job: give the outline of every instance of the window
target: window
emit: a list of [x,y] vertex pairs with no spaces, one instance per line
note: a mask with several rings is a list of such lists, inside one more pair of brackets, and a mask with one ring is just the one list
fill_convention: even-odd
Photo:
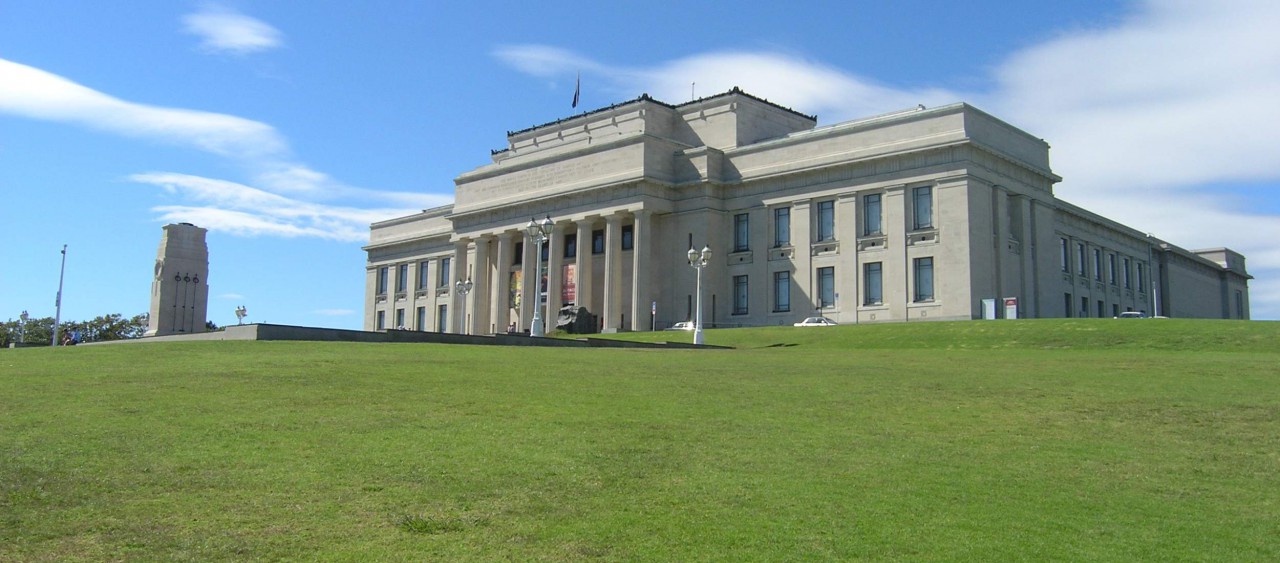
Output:
[[632,250],[634,246],[634,225],[625,225],[621,227],[621,250]]
[[883,303],[882,270],[882,263],[878,262],[864,264],[864,305],[878,305]]
[[1096,301],[1097,309],[1097,318],[1105,318],[1105,303],[1101,300]]
[[514,254],[513,258],[512,265],[521,265],[523,262],[524,246],[524,242],[516,242],[514,246]]
[[1077,243],[1077,273],[1082,276],[1086,274],[1086,266],[1085,247],[1084,243]]
[[913,189],[914,229],[921,229],[930,228],[933,226],[932,217],[932,187],[919,187]]
[[835,306],[834,275],[834,267],[823,267],[818,269],[818,307],[823,309]]
[[377,270],[376,291],[377,295],[385,295],[387,291],[387,287],[388,267],[383,266]]
[[914,270],[915,284],[914,301],[919,302],[934,301],[934,282],[933,259],[929,257],[927,258],[918,258],[914,260]]
[[563,258],[575,258],[577,253],[576,246],[576,234],[566,234],[564,237],[564,241],[563,245],[564,247]]
[[1080,318],[1088,318],[1088,307],[1089,305],[1087,296],[1081,296],[1080,301]]
[[881,194],[871,194],[863,197],[863,236],[883,234],[881,220],[882,215],[881,206]]
[[450,265],[451,259],[447,257],[440,259],[440,265],[437,287],[449,287],[450,283]]
[[419,306],[416,310],[416,317],[417,321],[415,327],[416,330],[421,331],[425,330],[427,323],[426,314],[427,308]]
[[1118,317],[1120,312],[1119,309],[1119,305],[1117,304],[1113,304],[1112,307],[1112,316],[1114,317]]
[[385,311],[377,311],[376,316],[376,330],[385,330]]
[[818,202],[817,206],[818,222],[818,230],[817,234],[819,242],[834,240],[834,200]]
[[1060,258],[1061,268],[1063,272],[1070,273],[1069,241],[1065,238],[1060,238]]
[[1101,251],[1095,248],[1093,251],[1093,259],[1094,279],[1097,281],[1102,281]]
[[605,251],[605,234],[604,230],[592,230],[592,254],[603,254]]
[[397,308],[395,313],[396,325],[396,329],[404,329],[404,324],[405,310],[402,308]]
[[1122,272],[1123,286],[1127,289],[1131,289],[1130,269],[1130,258],[1127,257],[1123,259],[1123,267]]
[[429,288],[429,281],[430,279],[428,274],[429,270],[428,266],[430,262],[426,261],[423,261],[418,264],[418,278],[416,286],[417,289],[425,289]]
[[774,208],[774,247],[780,247],[791,245],[790,236],[790,207]]
[[1115,254],[1108,254],[1108,265],[1109,283],[1112,285],[1116,285],[1117,281],[1117,263]]
[[774,286],[773,294],[774,298],[774,312],[786,312],[790,311],[790,295],[791,277],[789,271],[780,271],[773,274]]
[[1145,273],[1145,265],[1141,263],[1137,263],[1137,280],[1138,288],[1139,292],[1145,292],[1147,287]]
[[408,264],[401,264],[397,266],[396,287],[396,292],[399,293],[405,292],[408,282]]
[[749,215],[744,213],[734,215],[733,248],[733,252],[749,251]]
[[1073,297],[1071,293],[1065,293],[1064,296],[1065,318],[1073,318],[1072,308],[1073,310]]
[[540,256],[541,261],[545,264],[549,263],[549,257],[548,259],[550,248],[550,240],[549,238],[541,244],[537,246]]
[[748,276],[744,275],[733,276],[733,315],[744,315],[748,313]]
[[447,305],[442,304],[438,306],[437,321],[436,331],[442,333],[447,331],[448,324],[447,321]]

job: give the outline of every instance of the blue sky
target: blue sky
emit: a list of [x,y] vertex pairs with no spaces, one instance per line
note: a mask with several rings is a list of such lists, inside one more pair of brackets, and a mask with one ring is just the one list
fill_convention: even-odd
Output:
[[[400,1],[235,2],[15,0],[0,6],[0,227],[0,318],[53,315],[61,246],[68,245],[63,319],[82,319],[108,313],[138,314],[149,306],[150,276],[163,224],[185,220],[210,229],[210,321],[233,324],[235,306],[248,306],[250,321],[350,328],[360,327],[368,222],[451,202],[453,177],[488,162],[489,150],[505,146],[505,133],[649,93],[670,103],[719,92],[734,86],[831,123],[914,106],[967,101],[1049,141],[1060,197],[1188,248],[1230,246],[1249,257],[1253,318],[1280,319],[1280,40],[1280,4],[1270,1],[1170,2],[801,2],[431,3]],[[570,109],[574,76],[582,75],[582,106]]]

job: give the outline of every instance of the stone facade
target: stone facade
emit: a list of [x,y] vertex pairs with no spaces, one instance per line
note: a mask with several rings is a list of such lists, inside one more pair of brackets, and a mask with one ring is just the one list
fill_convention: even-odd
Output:
[[[709,246],[716,255],[704,273],[704,318],[709,327],[784,325],[818,313],[844,323],[982,318],[984,299],[1016,299],[1020,317],[1108,316],[1131,309],[1172,316],[1248,318],[1245,258],[1224,248],[1194,254],[1054,198],[1047,143],[967,104],[914,109],[818,128],[815,119],[736,90],[676,106],[645,97],[510,134],[506,148],[493,152],[491,163],[457,177],[455,204],[372,225],[367,267],[365,329],[397,328],[481,334],[529,328],[535,292],[535,248],[523,232],[530,219],[549,217],[554,226],[545,254],[542,304],[552,312],[571,302],[599,315],[603,331],[660,329],[693,317],[695,270],[686,264],[687,248]],[[464,304],[452,284],[468,277],[475,283]],[[1085,268],[1077,272],[1077,249],[1084,253]],[[1090,268],[1096,253],[1102,274]]]
[[208,291],[208,251],[205,237],[207,230],[187,223],[165,225],[155,266],[146,336],[159,336],[205,332],[206,326]]

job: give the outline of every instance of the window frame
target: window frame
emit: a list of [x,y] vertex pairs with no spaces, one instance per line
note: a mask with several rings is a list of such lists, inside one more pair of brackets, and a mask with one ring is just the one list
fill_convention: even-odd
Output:
[[883,235],[883,210],[882,206],[883,200],[881,192],[873,194],[867,194],[863,196],[862,216],[863,221],[862,236],[878,236]]
[[773,272],[773,312],[777,313],[790,312],[791,274],[790,270],[782,270]]
[[790,211],[792,209],[788,206],[774,208],[773,213],[773,221],[774,231],[773,235],[774,241],[774,248],[786,247],[791,245],[790,220]]
[[864,284],[863,293],[864,295],[863,304],[867,306],[872,306],[883,305],[883,262],[869,262],[863,264],[863,280]]
[[818,267],[816,277],[818,289],[816,297],[816,304],[818,309],[827,309],[835,307],[835,268],[832,266]]
[[747,275],[734,275],[732,279],[733,302],[732,309],[732,315],[745,315],[749,314],[749,284]]
[[935,274],[935,259],[931,257],[921,257],[913,259],[913,286],[912,290],[913,302],[920,303],[936,301]]
[[912,189],[912,212],[913,226],[914,230],[932,229],[934,227],[933,214],[933,186],[920,186]]
[[827,242],[835,240],[835,199],[830,199],[817,202],[816,209],[817,224],[816,237],[816,242]]
[[734,215],[733,222],[733,252],[745,252],[750,250],[750,230],[749,213],[739,213]]

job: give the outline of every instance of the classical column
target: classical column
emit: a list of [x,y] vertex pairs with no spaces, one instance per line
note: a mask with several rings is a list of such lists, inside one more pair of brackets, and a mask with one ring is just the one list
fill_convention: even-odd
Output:
[[601,312],[591,299],[592,295],[593,247],[592,242],[593,220],[587,219],[577,223],[576,292],[576,305],[580,307],[586,307],[590,313],[597,314]]
[[443,281],[449,289],[451,297],[450,301],[451,305],[448,312],[450,332],[462,333],[465,326],[465,320],[461,312],[464,307],[464,300],[456,288],[454,282],[459,279],[465,279],[468,268],[468,250],[471,243],[471,239],[461,239],[455,242],[455,249],[451,273],[451,278]]
[[857,308],[862,302],[857,288],[862,273],[857,250],[857,236],[859,229],[857,210],[857,193],[848,193],[838,196],[835,208],[836,240],[840,243],[839,250],[841,258],[837,263],[836,274],[836,304],[841,316],[841,322],[857,321]]
[[621,260],[621,215],[613,214],[606,217],[605,250],[605,266],[603,292],[604,299],[602,315],[604,331],[613,332],[620,328],[621,302],[620,272]]
[[513,258],[513,248],[512,233],[504,232],[497,235],[498,243],[495,262],[490,269],[493,273],[492,290],[490,297],[490,321],[495,332],[501,333],[506,331],[510,322],[510,268]]
[[794,265],[793,287],[802,291],[805,299],[801,300],[792,295],[792,311],[797,313],[797,317],[805,317],[813,315],[818,302],[812,262],[812,245],[814,237],[811,216],[811,199],[792,201],[791,221],[792,225],[792,243],[794,248],[792,261]]
[[547,304],[543,314],[547,334],[556,329],[556,321],[561,304],[561,292],[564,245],[564,237],[565,225],[555,222],[547,242],[548,252],[546,263],[548,275]]
[[523,241],[523,252],[521,268],[522,274],[522,283],[518,326],[520,330],[528,330],[532,318],[533,307],[538,304],[538,288],[535,274],[537,245],[529,237],[522,235]]
[[469,274],[473,282],[473,288],[468,297],[470,301],[467,308],[472,319],[469,334],[491,334],[489,309],[492,301],[487,298],[490,285],[490,247],[494,239],[493,235],[484,235],[477,238],[475,250],[475,263]]
[[652,212],[645,210],[636,210],[634,214],[633,239],[632,297],[631,310],[631,331],[645,331],[651,329],[651,297],[649,290],[651,244],[650,237],[652,230]]

